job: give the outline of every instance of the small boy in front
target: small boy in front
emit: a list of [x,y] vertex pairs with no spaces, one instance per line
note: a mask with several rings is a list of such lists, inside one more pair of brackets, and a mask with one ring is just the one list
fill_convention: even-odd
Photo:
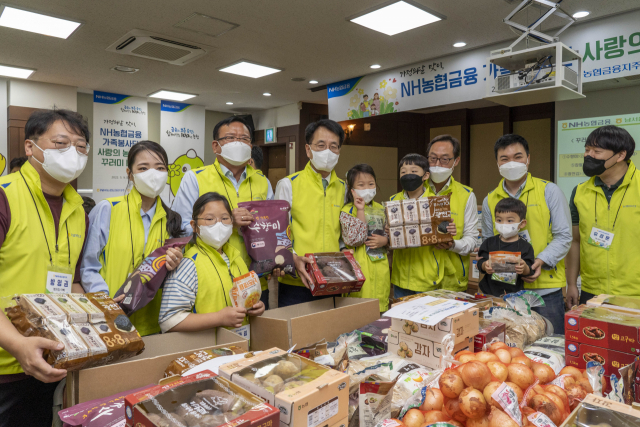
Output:
[[[524,289],[523,276],[531,275],[531,266],[535,260],[533,246],[520,236],[518,232],[526,227],[526,205],[520,200],[513,198],[506,198],[499,201],[495,208],[495,221],[494,230],[500,234],[487,238],[482,244],[478,253],[478,269],[485,273],[479,287],[484,294],[498,296],[519,291]],[[520,258],[515,264],[515,272],[504,272],[502,268],[497,273],[498,265],[492,266],[492,258],[506,256],[505,252]]]

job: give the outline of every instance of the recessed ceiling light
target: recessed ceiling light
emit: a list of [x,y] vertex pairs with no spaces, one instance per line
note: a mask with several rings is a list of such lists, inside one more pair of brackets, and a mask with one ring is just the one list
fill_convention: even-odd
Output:
[[587,11],[580,11],[575,13],[572,16],[577,19],[585,17],[589,15],[591,13]]
[[316,80],[310,80],[309,83],[312,84],[318,84],[318,81]]
[[182,101],[198,96],[198,95],[194,94],[190,94],[171,91],[165,90],[160,90],[149,95],[149,97],[159,98],[167,100]]
[[36,70],[3,65],[0,65],[0,76],[12,77],[26,79]]
[[253,78],[258,78],[275,73],[282,71],[282,70],[243,61],[221,69],[219,71],[230,73]]
[[134,73],[140,70],[137,68],[125,66],[118,65],[114,67],[110,70],[117,71],[127,73]]
[[266,92],[262,94],[264,95],[262,96],[268,96],[266,97],[271,96],[271,93]]
[[7,6],[4,6],[0,19],[0,26],[37,33],[40,34],[66,39],[81,25],[81,23],[23,10]]
[[404,0],[402,1],[396,1],[384,3],[382,7],[379,5],[355,16],[347,18],[349,21],[391,36],[400,33],[435,22],[446,18],[410,0]]
[[374,69],[378,69],[382,67],[378,64],[373,64],[375,65],[371,65],[370,68]]
[[466,43],[464,42],[457,42],[452,45],[457,48],[466,46]]
[[233,105],[233,102],[226,102],[226,105]]

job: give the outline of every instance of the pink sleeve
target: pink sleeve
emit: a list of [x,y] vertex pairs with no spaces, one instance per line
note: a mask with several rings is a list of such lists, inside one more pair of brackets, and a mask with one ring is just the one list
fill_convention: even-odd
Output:
[[342,232],[342,238],[346,246],[354,247],[361,246],[366,241],[368,233],[367,232],[367,225],[359,219],[350,215],[345,212],[341,212],[340,216],[340,220]]

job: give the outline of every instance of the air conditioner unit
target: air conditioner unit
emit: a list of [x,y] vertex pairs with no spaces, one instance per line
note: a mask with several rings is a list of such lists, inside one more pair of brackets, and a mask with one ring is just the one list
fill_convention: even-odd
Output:
[[175,65],[184,65],[206,54],[207,50],[190,42],[142,30],[134,29],[120,38],[106,49],[111,52],[135,56],[164,62]]

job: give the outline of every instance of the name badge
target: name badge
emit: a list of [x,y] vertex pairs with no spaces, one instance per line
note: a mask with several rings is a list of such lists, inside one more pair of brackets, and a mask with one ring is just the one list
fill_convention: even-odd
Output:
[[244,325],[240,327],[235,329],[231,329],[231,331],[247,339],[248,341],[250,338],[250,325]]
[[588,239],[588,243],[592,245],[608,251],[610,249],[614,236],[614,232],[607,231],[597,227],[594,225],[592,229]]
[[71,293],[71,291],[73,280],[72,274],[57,271],[49,270],[47,274],[46,293]]

